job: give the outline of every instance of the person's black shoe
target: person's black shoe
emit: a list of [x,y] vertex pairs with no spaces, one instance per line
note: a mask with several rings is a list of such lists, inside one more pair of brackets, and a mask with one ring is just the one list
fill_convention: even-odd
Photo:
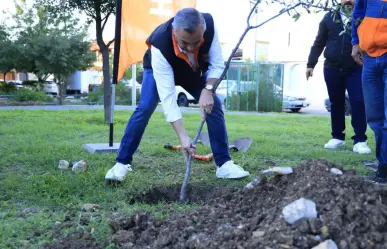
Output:
[[386,184],[387,182],[387,177],[382,176],[379,172],[380,171],[376,171],[371,174],[371,175],[364,177],[365,180],[368,181],[380,184]]

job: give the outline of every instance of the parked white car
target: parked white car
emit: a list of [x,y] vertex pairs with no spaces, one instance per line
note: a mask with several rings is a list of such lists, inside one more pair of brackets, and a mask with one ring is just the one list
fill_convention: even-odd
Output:
[[50,81],[48,80],[43,86],[43,91],[47,94],[51,95],[55,95],[55,96],[59,94],[59,90],[58,86],[54,81]]
[[9,85],[13,85],[15,86],[17,90],[24,88],[23,83],[22,85],[22,81],[16,80],[10,80],[5,82]]
[[179,106],[184,107],[188,107],[190,103],[192,103],[197,104],[198,102],[196,99],[183,88],[180,86],[176,86],[176,90],[175,95],[176,93],[176,99]]

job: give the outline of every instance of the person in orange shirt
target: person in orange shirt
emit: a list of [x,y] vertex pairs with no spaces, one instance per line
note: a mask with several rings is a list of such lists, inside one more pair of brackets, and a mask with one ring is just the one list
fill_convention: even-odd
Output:
[[387,183],[387,52],[387,0],[374,0],[370,1],[364,0],[356,0],[354,10],[352,16],[352,55],[354,59],[359,65],[363,65],[362,80],[367,120],[369,125],[374,132],[376,143],[376,155],[378,162],[378,170],[366,179],[380,183]]

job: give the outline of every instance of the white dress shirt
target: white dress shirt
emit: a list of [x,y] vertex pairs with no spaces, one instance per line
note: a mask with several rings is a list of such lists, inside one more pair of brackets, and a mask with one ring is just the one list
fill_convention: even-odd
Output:
[[[160,50],[153,46],[151,46],[151,50],[152,56],[151,64],[153,69],[153,74],[155,79],[158,92],[167,122],[174,122],[182,118],[182,115],[176,99],[176,94],[174,76],[173,70],[171,66],[162,54]],[[211,78],[219,78],[224,70],[224,62],[222,54],[221,46],[219,41],[218,34],[215,27],[214,37],[209,51],[208,57],[209,61],[209,67],[206,73],[206,79]],[[187,53],[189,59],[194,59],[193,53]]]

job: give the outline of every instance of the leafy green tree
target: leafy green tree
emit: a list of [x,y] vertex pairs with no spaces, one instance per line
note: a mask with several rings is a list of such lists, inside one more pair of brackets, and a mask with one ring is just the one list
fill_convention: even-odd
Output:
[[40,3],[36,3],[29,9],[25,0],[15,1],[17,11],[14,17],[16,24],[14,28],[16,35],[15,48],[17,51],[14,55],[14,66],[18,71],[31,72],[38,76],[39,81],[44,81],[49,75],[53,74],[59,87],[59,98],[62,105],[67,87],[67,77],[77,71],[83,71],[89,69],[95,59],[95,55],[90,49],[91,43],[86,40],[87,35],[86,33],[87,27],[82,26],[77,18],[66,13],[62,15],[54,15],[51,7]]
[[84,34],[80,34],[69,36],[59,35],[54,33],[43,36],[37,37],[35,51],[41,55],[37,63],[38,68],[42,68],[54,74],[57,83],[59,87],[60,104],[63,104],[63,102],[68,83],[66,79],[76,71],[84,71],[91,67],[94,60],[94,54],[90,50],[90,43],[84,39]]
[[68,36],[76,36],[80,31],[78,30],[85,30],[86,28],[79,24],[79,19],[70,16],[58,15],[52,15],[50,7],[37,3],[35,3],[32,7],[28,7],[25,0],[15,0],[16,13],[13,18],[16,24],[12,29],[16,32],[17,40],[15,44],[19,52],[15,55],[15,65],[17,71],[28,72],[34,73],[38,78],[38,82],[43,82],[53,73],[46,68],[40,66],[39,62],[41,55],[35,48],[38,48],[41,44],[38,43],[39,38],[49,35]]
[[99,47],[103,60],[104,98],[105,118],[105,122],[109,122],[111,114],[110,106],[111,102],[111,80],[109,64],[109,47],[115,40],[107,41],[103,41],[103,33],[110,16],[115,14],[115,10],[116,0],[35,0],[47,6],[50,6],[51,12],[55,15],[65,16],[70,11],[79,10],[86,14],[88,18],[88,23],[94,23],[96,30],[96,41]]
[[15,65],[14,54],[16,53],[15,42],[9,39],[9,35],[5,26],[6,25],[0,25],[0,70],[4,75],[4,83],[6,80],[6,74],[10,72],[11,72],[11,70],[15,69]]

